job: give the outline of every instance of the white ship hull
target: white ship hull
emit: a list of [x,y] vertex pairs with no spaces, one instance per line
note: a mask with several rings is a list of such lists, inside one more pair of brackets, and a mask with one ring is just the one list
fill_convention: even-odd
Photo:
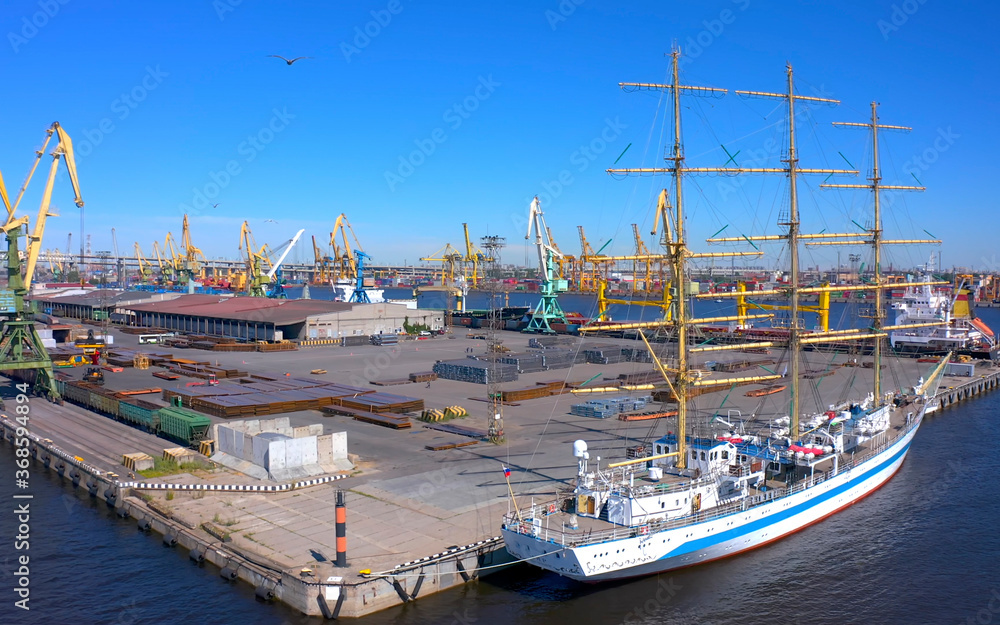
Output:
[[[334,301],[339,301],[346,302],[350,301],[356,289],[354,281],[343,281],[330,282],[334,293]],[[380,303],[385,301],[383,289],[367,288],[365,290],[371,303]]]
[[551,539],[544,527],[525,523],[502,527],[502,533],[508,551],[516,557],[575,580],[596,582],[648,575],[699,564],[733,555],[765,545],[807,527],[864,498],[886,483],[901,466],[924,413],[924,407],[906,433],[885,449],[862,463],[797,492],[763,503],[748,500],[744,509],[713,517],[713,510],[704,511],[705,521],[682,524],[643,535],[641,529],[620,526],[616,531],[620,536],[599,543],[576,546],[560,544],[560,538]]

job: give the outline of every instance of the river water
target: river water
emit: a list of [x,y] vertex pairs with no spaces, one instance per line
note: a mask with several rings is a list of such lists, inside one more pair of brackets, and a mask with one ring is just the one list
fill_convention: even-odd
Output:
[[[457,589],[424,597],[412,604],[373,615],[360,621],[366,624],[465,624],[664,623],[711,625],[780,624],[1000,624],[1000,500],[996,489],[1000,472],[1000,446],[997,441],[1000,393],[982,397],[927,418],[914,440],[907,459],[895,479],[860,503],[777,543],[732,558],[659,576],[606,585],[583,585],[523,564]],[[163,547],[159,535],[138,533],[135,520],[120,521],[103,501],[93,499],[38,463],[31,464],[29,489],[14,488],[15,454],[9,442],[0,446],[0,623],[183,623],[319,623],[281,605],[257,603],[248,584],[224,582],[213,565],[197,566],[188,560],[186,550]],[[29,549],[14,549],[18,526],[13,495],[31,493]],[[18,557],[29,555],[30,611],[15,608]],[[983,318],[997,328],[997,311],[985,310]]]
[[[364,618],[365,624],[479,623],[536,624],[593,623],[666,623],[736,625],[751,623],[811,624],[880,623],[920,624],[1000,623],[1000,501],[996,488],[1000,459],[996,438],[1000,394],[993,394],[927,418],[912,445],[906,462],[893,480],[865,500],[782,541],[733,558],[654,577],[609,585],[583,585],[523,564],[461,588],[423,597],[415,603]],[[135,520],[120,521],[102,500],[94,500],[36,462],[30,469],[31,512],[29,550],[15,551],[14,491],[14,448],[3,442],[0,446],[0,497],[5,511],[0,517],[0,623],[276,623],[318,623],[282,606],[258,603],[249,585],[222,581],[215,566],[194,566],[183,549],[166,549],[157,535],[137,532]],[[30,612],[14,608],[17,555],[30,555]]]

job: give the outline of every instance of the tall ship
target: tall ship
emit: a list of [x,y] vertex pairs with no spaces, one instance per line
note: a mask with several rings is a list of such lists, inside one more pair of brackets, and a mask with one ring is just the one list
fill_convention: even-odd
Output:
[[[868,129],[872,136],[873,164],[867,184],[823,184],[827,188],[868,189],[873,195],[874,215],[865,233],[800,233],[796,180],[800,175],[858,174],[854,170],[810,169],[799,166],[795,140],[796,103],[838,103],[829,99],[795,94],[791,66],[787,68],[786,93],[736,92],[742,96],[778,99],[787,111],[787,141],[781,167],[688,167],[681,143],[681,96],[725,94],[723,89],[682,85],[679,81],[679,51],[673,51],[671,84],[621,83],[623,90],[665,90],[672,98],[673,145],[666,157],[669,167],[609,170],[613,174],[668,174],[673,186],[660,192],[656,216],[664,234],[665,257],[671,266],[672,304],[662,321],[620,324],[619,329],[636,329],[652,355],[678,413],[667,431],[610,463],[581,439],[572,444],[577,476],[548,501],[518,502],[511,489],[511,510],[504,516],[501,529],[507,550],[516,558],[575,580],[597,582],[659,573],[734,555],[776,541],[855,503],[885,484],[899,469],[926,413],[936,407],[933,398],[948,356],[931,365],[910,364],[910,386],[888,389],[883,385],[883,341],[895,327],[885,324],[884,298],[874,296],[869,328],[807,333],[801,319],[800,296],[844,287],[800,286],[798,261],[801,244],[866,246],[873,256],[875,275],[869,284],[849,288],[877,291],[893,288],[879,273],[882,246],[899,243],[882,237],[878,143],[880,130],[903,128],[881,124],[872,102],[870,122],[842,124]],[[757,254],[753,252],[694,253],[687,247],[682,180],[688,173],[733,175],[776,174],[787,176],[789,204],[778,216],[782,234],[708,239],[708,243],[757,244],[771,241],[785,245],[791,272],[787,287],[789,324],[785,338],[725,345],[701,340],[697,325],[735,321],[738,317],[693,318],[688,305],[691,296],[675,286],[687,283],[689,259]],[[807,385],[814,391],[820,387],[802,367],[803,347],[818,343],[875,340],[868,369],[852,368],[840,398],[827,405],[814,393],[816,409],[806,409]],[[771,365],[767,375],[704,375],[704,360],[720,352],[748,353],[771,348],[784,349],[783,361]],[[696,400],[713,388],[731,391],[747,384],[769,385],[745,395],[761,399],[747,411],[718,409],[720,403]],[[647,329],[668,338],[662,343],[646,340]],[[714,293],[703,296],[722,299],[730,294]],[[645,390],[649,387],[635,386],[615,390]],[[765,402],[772,402],[773,412],[764,412]],[[923,190],[893,185],[893,190]]]

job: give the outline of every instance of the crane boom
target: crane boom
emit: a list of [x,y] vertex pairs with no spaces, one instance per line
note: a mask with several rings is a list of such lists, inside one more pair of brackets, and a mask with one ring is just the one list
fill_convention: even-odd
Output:
[[272,279],[275,273],[280,267],[286,257],[304,232],[304,229],[300,229],[288,243],[280,257],[274,264],[269,272],[266,274],[268,279]]
[[[74,200],[76,206],[82,208],[84,204],[80,191],[71,139],[56,121],[47,131],[48,135],[43,146],[42,153],[55,132],[58,142],[56,147],[51,154],[53,159],[37,216],[33,231],[28,235],[26,269],[24,280],[24,289],[30,290],[34,269],[37,263],[45,228],[47,217],[54,215],[49,211],[54,183],[60,160],[64,160],[75,195]],[[28,184],[26,180],[13,207],[14,211]],[[9,217],[13,216],[12,212]]]
[[2,174],[0,174],[0,197],[1,198],[7,213],[9,219],[13,214],[13,208],[10,202],[5,185],[3,181]]
[[[364,251],[344,213],[341,213],[337,218],[333,229],[330,235],[330,243],[332,250],[332,255],[338,265],[336,279],[342,279],[346,278],[355,279],[357,275],[357,261],[348,238],[348,231],[355,244],[355,250]],[[337,240],[339,234],[343,245],[338,245]]]

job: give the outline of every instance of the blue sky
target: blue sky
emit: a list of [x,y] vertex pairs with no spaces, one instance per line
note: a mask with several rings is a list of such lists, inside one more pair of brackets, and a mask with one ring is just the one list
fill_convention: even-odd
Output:
[[[936,0],[769,3],[758,0],[611,3],[594,0],[467,2],[366,1],[350,3],[207,0],[154,3],[66,0],[8,0],[3,10],[5,98],[0,163],[9,191],[15,194],[50,123],[59,120],[76,143],[86,225],[94,250],[110,249],[113,226],[123,255],[137,240],[148,255],[153,240],[180,234],[183,212],[190,211],[194,242],[211,257],[236,256],[240,222],[248,219],[258,242],[280,243],[300,228],[324,243],[338,213],[346,213],[365,249],[379,262],[412,262],[449,242],[460,247],[464,221],[475,238],[488,233],[509,237],[504,261],[525,263],[524,223],[530,198],[537,193],[556,239],[566,253],[579,253],[578,224],[596,248],[611,240],[606,251],[631,252],[633,222],[648,234],[654,199],[667,179],[614,179],[603,172],[621,155],[618,167],[657,166],[669,138],[658,93],[622,93],[619,81],[664,81],[668,70],[667,52],[676,41],[687,55],[682,80],[689,84],[762,91],[784,91],[786,60],[794,65],[798,93],[838,98],[840,107],[815,106],[798,123],[802,167],[870,167],[870,150],[865,132],[832,128],[832,121],[867,121],[870,101],[879,100],[882,123],[913,126],[913,133],[884,135],[883,176],[889,183],[926,185],[927,191],[890,202],[884,226],[891,237],[942,237],[944,263],[1000,270],[995,248],[998,202],[991,186],[998,131],[997,41],[991,27],[999,8],[985,2],[947,3]],[[723,98],[687,98],[682,111],[689,166],[722,166],[732,152],[741,165],[777,166],[786,130],[776,101],[744,99],[731,93]],[[708,176],[688,179],[685,190],[692,242],[728,225],[726,233],[772,233],[788,186],[780,177],[742,181]],[[864,192],[819,190],[820,179],[809,179],[799,187],[804,230],[841,231],[870,214],[870,200]],[[69,231],[78,250],[81,219],[64,174],[53,197],[61,216],[49,220],[44,247],[64,249]],[[887,262],[907,266],[922,262],[933,248],[913,247],[894,251]],[[34,215],[44,177],[40,171],[21,209]],[[835,254],[806,251],[806,264],[828,264]],[[267,54],[314,57],[289,66]],[[311,258],[308,239],[292,258]]]

